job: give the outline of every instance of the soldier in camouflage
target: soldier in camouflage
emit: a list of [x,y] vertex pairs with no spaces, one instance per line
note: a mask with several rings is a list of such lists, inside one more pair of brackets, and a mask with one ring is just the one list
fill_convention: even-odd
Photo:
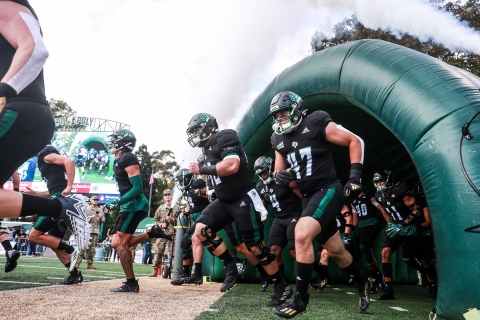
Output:
[[[163,193],[163,200],[164,204],[159,207],[156,211],[154,217],[154,222],[158,225],[174,238],[174,234],[175,230],[174,228],[176,219],[181,209],[180,207],[176,205],[171,209],[172,197],[172,190],[166,189]],[[173,256],[173,246],[172,242],[166,239],[160,238],[156,240],[155,245],[155,254],[153,262],[153,270],[149,277],[157,277],[158,270],[160,267],[165,250],[165,246],[169,245],[169,252],[170,256]]]
[[[105,217],[103,213],[103,208],[99,207],[98,203],[99,199],[98,195],[91,196],[91,204],[87,207],[86,211],[88,222],[90,223],[91,233],[90,235],[91,237],[90,245],[87,252],[87,269],[97,269],[93,265],[93,260],[95,253],[95,249],[98,243],[101,224],[105,222]],[[79,268],[85,251],[80,251],[79,254],[76,267]]]

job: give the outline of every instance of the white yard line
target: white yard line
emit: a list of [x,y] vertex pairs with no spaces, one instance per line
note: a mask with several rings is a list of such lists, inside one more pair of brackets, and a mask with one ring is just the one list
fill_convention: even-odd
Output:
[[402,307],[390,307],[390,308],[395,310],[404,312],[408,312],[409,310],[401,308]]

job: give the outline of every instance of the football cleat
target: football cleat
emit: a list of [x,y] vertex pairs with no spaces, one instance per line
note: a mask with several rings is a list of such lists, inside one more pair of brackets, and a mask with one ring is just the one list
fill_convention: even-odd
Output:
[[236,265],[238,273],[238,277],[243,278],[245,275],[247,271],[247,263],[246,259],[236,258],[235,257],[236,263]]
[[371,287],[371,283],[369,279],[365,279],[365,282],[359,286],[358,291],[359,289],[359,294],[360,298],[359,299],[359,303],[360,311],[364,312],[368,309],[370,302],[369,294]]
[[430,283],[429,286],[429,299],[432,300],[436,300],[437,298],[437,284],[435,283]]
[[299,298],[299,293],[295,291],[295,295],[293,300],[287,303],[281,305],[274,308],[274,313],[279,316],[285,318],[292,318],[299,314],[306,312],[308,306],[308,302],[310,295],[311,294],[307,294],[307,299],[303,300]]
[[393,292],[393,288],[390,286],[385,286],[385,290],[384,294],[381,295],[376,298],[379,300],[395,300],[395,297]]
[[197,274],[195,273],[189,277],[187,277],[184,279],[184,283],[187,284],[192,284],[201,285],[203,282],[203,277],[201,274]]
[[58,283],[58,285],[67,285],[78,284],[82,282],[83,282],[83,277],[81,273],[79,271],[77,275],[70,275],[63,280],[63,281]]
[[90,238],[90,225],[87,220],[86,211],[86,198],[82,195],[78,194],[74,194],[67,197],[57,198],[62,204],[62,212],[60,218],[71,230],[75,237],[76,242],[78,250],[87,250],[89,246]]
[[17,251],[13,249],[9,250],[10,251],[5,252],[6,257],[5,272],[7,273],[12,271],[16,268],[17,264],[17,261],[20,256],[20,252]]
[[238,273],[233,274],[229,274],[227,273],[224,281],[220,289],[220,292],[225,292],[229,290],[236,285],[238,277],[239,276]]
[[284,304],[288,298],[289,298],[293,295],[293,291],[288,284],[284,281],[281,281],[283,282],[275,285],[274,283],[274,292],[275,292],[274,296],[271,301],[267,302],[267,306],[278,306]]
[[76,266],[78,257],[78,251],[76,247],[74,247],[74,251],[70,254],[69,255],[70,259],[70,263],[69,272],[73,271]]
[[261,292],[265,292],[269,285],[269,283],[270,277],[267,275],[261,275],[261,279],[260,290]]
[[163,238],[168,240],[171,241],[173,240],[172,236],[171,236],[167,233],[161,228],[156,224],[154,224],[149,231],[152,232],[152,238]]
[[328,280],[327,278],[323,279],[320,278],[313,280],[310,281],[309,285],[315,290],[319,292],[323,292],[324,288],[327,286]]
[[131,283],[127,282],[123,282],[123,285],[118,288],[109,290],[112,292],[139,292],[139,289],[138,280],[135,280],[135,281]]
[[185,274],[181,274],[179,277],[179,278],[172,280],[171,283],[173,285],[181,285],[185,283],[187,277],[188,279],[189,275]]

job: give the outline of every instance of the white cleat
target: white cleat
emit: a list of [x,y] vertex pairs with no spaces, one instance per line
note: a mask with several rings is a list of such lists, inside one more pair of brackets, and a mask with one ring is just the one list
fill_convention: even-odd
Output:
[[75,237],[76,242],[78,251],[85,250],[89,247],[90,237],[90,225],[87,220],[86,211],[86,199],[83,195],[75,194],[67,197],[59,198],[57,199],[61,202],[63,207],[60,217],[64,222],[71,230]]
[[73,271],[75,267],[76,263],[78,259],[78,252],[77,248],[74,247],[74,251],[70,254],[69,253],[70,259],[70,263],[69,272]]

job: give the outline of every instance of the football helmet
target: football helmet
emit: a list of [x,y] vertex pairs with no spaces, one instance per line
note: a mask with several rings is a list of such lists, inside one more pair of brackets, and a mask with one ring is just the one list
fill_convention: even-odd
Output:
[[254,166],[255,173],[264,183],[266,185],[273,181],[273,177],[271,172],[272,162],[272,158],[263,156],[261,156],[255,161]]
[[188,125],[188,128],[186,132],[188,136],[188,140],[189,144],[193,147],[203,147],[208,139],[212,134],[218,130],[218,125],[216,119],[211,115],[207,113],[200,113],[193,116]]
[[125,152],[132,152],[134,148],[136,143],[136,139],[133,133],[126,129],[118,129],[112,133],[107,137],[107,141],[104,144],[106,150],[114,155],[117,150],[121,150]]
[[187,169],[183,168],[176,174],[175,179],[175,184],[177,188],[183,192],[187,187],[189,187],[193,179],[193,174]]
[[[382,192],[389,188],[393,187],[393,181],[391,178],[391,171],[387,169],[381,169],[374,172],[372,182],[374,185],[377,191]],[[385,183],[380,185],[376,185],[378,184],[376,183],[380,181],[384,181]]]
[[[272,128],[276,134],[280,135],[285,133],[289,133],[301,123],[303,115],[303,101],[301,97],[294,93],[290,91],[283,91],[274,97],[271,102],[269,116],[273,116]],[[276,118],[277,113],[285,110],[289,110],[289,114],[280,118]]]

